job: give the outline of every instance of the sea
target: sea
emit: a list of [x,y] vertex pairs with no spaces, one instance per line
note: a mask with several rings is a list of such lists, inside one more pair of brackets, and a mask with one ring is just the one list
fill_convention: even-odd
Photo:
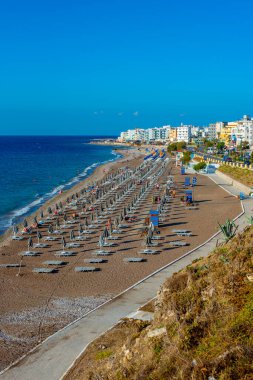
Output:
[[106,138],[106,136],[4,136],[0,136],[0,234],[2,234],[10,227],[14,224],[19,223],[26,216],[30,214],[40,207],[43,203],[51,198],[62,190],[68,189],[79,182],[83,180],[93,172],[96,167],[104,163],[116,160],[120,155],[110,146],[88,144],[93,140]]

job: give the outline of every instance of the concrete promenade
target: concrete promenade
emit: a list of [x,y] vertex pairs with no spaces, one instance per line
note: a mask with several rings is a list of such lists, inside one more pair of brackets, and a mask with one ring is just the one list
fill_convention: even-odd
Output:
[[[127,290],[109,302],[108,302],[51,336],[16,364],[12,366],[0,375],[0,380],[13,380],[17,379],[28,380],[58,380],[62,378],[66,372],[85,349],[89,343],[107,330],[111,328],[122,318],[134,312],[141,306],[156,296],[157,291],[166,279],[189,264],[195,259],[201,257],[206,257],[215,247],[218,239],[222,239],[221,233],[218,233],[202,245],[191,251],[148,277]],[[247,225],[247,216],[251,215],[253,206],[253,199],[248,199],[241,202],[245,211],[238,217],[236,222],[239,226],[239,231],[243,230]],[[209,177],[215,182],[234,195],[238,195],[240,190],[223,180],[215,174],[209,175]]]

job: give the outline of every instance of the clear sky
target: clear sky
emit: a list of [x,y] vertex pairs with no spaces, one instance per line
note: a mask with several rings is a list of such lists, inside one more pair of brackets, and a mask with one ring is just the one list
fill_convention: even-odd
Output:
[[78,0],[22,0],[1,2],[0,19],[0,134],[116,134],[128,128],[146,128],[168,124],[177,125],[181,123],[205,124],[219,120],[236,120],[245,113],[253,114],[253,29],[252,24],[253,0]]

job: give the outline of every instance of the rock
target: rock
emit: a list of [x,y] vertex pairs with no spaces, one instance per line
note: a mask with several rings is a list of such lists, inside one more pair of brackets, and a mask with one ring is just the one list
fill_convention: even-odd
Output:
[[167,331],[165,327],[161,327],[163,328],[159,328],[148,332],[147,336],[150,338],[152,337],[156,337],[167,333]]
[[253,282],[253,273],[248,274],[246,275],[248,280],[251,282]]

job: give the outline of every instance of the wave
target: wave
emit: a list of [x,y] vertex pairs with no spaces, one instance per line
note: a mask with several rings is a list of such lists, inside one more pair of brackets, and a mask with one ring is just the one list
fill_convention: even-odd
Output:
[[111,162],[119,159],[122,155],[112,151],[111,153],[116,157],[105,161],[96,162],[89,166],[84,169],[81,173],[74,177],[63,185],[60,185],[54,188],[49,192],[45,193],[44,195],[36,194],[37,199],[34,200],[28,204],[22,207],[12,211],[11,212],[0,217],[0,233],[4,232],[5,230],[9,228],[13,225],[20,222],[22,218],[30,214],[41,206],[47,201],[51,199],[62,190],[66,190],[70,189],[74,185],[80,182],[86,177],[91,174],[91,173],[97,166]]

